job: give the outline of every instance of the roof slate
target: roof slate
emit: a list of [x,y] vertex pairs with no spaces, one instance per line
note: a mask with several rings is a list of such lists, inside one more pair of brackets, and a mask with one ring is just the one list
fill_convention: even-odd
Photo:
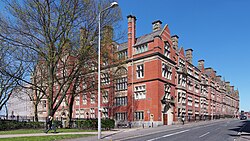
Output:
[[[136,42],[134,46],[140,45],[148,42],[153,40],[155,36],[160,35],[161,31],[162,30],[159,30],[155,31],[151,33],[141,36],[136,39]],[[117,51],[121,51],[127,49],[128,47],[128,43],[126,42],[119,44],[118,49]]]

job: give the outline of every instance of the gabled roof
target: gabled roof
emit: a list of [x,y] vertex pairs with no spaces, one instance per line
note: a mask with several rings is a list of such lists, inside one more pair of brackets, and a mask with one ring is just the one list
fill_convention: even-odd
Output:
[[117,50],[118,52],[124,50],[128,48],[128,43],[126,42],[119,44]]
[[[136,37],[136,42],[134,46],[140,45],[148,42],[153,40],[155,36],[160,35],[160,34],[162,30],[158,30],[151,33],[147,34],[146,34],[137,38]],[[117,51],[121,51],[127,49],[128,47],[128,43],[126,42],[119,44]]]
[[147,34],[137,38],[136,41],[135,46],[146,43],[153,40],[155,36],[160,35],[160,34],[162,30],[158,30],[156,31],[155,31],[151,33]]

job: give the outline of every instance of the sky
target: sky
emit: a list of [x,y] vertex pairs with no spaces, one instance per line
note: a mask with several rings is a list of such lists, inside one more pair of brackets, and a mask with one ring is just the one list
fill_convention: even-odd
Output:
[[[186,49],[193,48],[193,64],[197,66],[198,60],[203,59],[205,60],[205,67],[211,67],[217,71],[217,75],[221,75],[226,81],[230,81],[240,93],[240,110],[250,111],[250,31],[250,0],[117,0],[122,11],[123,21],[120,23],[123,30],[127,30],[127,15],[131,14],[137,17],[136,26],[136,37],[152,32],[152,22],[156,20],[162,20],[163,25],[168,24],[171,34],[179,36],[179,45]],[[0,0],[0,10],[4,8]]]
[[250,0],[117,0],[122,11],[123,20],[121,24],[123,30],[127,30],[127,20],[126,16],[131,14],[137,17],[136,26],[136,37],[152,32],[152,22],[156,20],[161,20],[163,23],[162,27],[166,24],[168,24],[171,35],[179,35],[179,45],[186,49],[193,48],[193,63],[196,67],[198,64],[198,60],[203,59],[205,60],[205,67],[212,67],[217,73],[217,75],[221,75],[226,81],[230,81],[230,84],[235,86],[235,89],[238,89],[240,94],[240,110],[250,111],[250,35]]

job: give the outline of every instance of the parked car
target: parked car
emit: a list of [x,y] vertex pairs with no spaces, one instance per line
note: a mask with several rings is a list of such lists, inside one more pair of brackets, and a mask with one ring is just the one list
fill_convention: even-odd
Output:
[[240,120],[246,120],[247,118],[247,116],[243,115],[241,115],[240,118]]

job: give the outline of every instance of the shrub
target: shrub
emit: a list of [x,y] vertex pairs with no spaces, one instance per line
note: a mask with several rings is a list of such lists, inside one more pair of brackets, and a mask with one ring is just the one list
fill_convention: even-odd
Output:
[[103,119],[101,124],[102,126],[102,128],[106,129],[104,130],[109,130],[113,128],[114,128],[115,124],[115,121],[112,119]]
[[[98,127],[98,120],[96,119],[88,119],[86,120],[77,120],[76,123],[77,128],[86,129],[97,129]],[[115,121],[112,119],[102,119],[101,124],[103,129],[108,130],[112,129],[112,127],[113,129],[115,125]]]
[[23,129],[31,129],[40,128],[44,128],[44,123],[42,122],[21,122],[9,120],[0,120],[0,130],[8,130]]

